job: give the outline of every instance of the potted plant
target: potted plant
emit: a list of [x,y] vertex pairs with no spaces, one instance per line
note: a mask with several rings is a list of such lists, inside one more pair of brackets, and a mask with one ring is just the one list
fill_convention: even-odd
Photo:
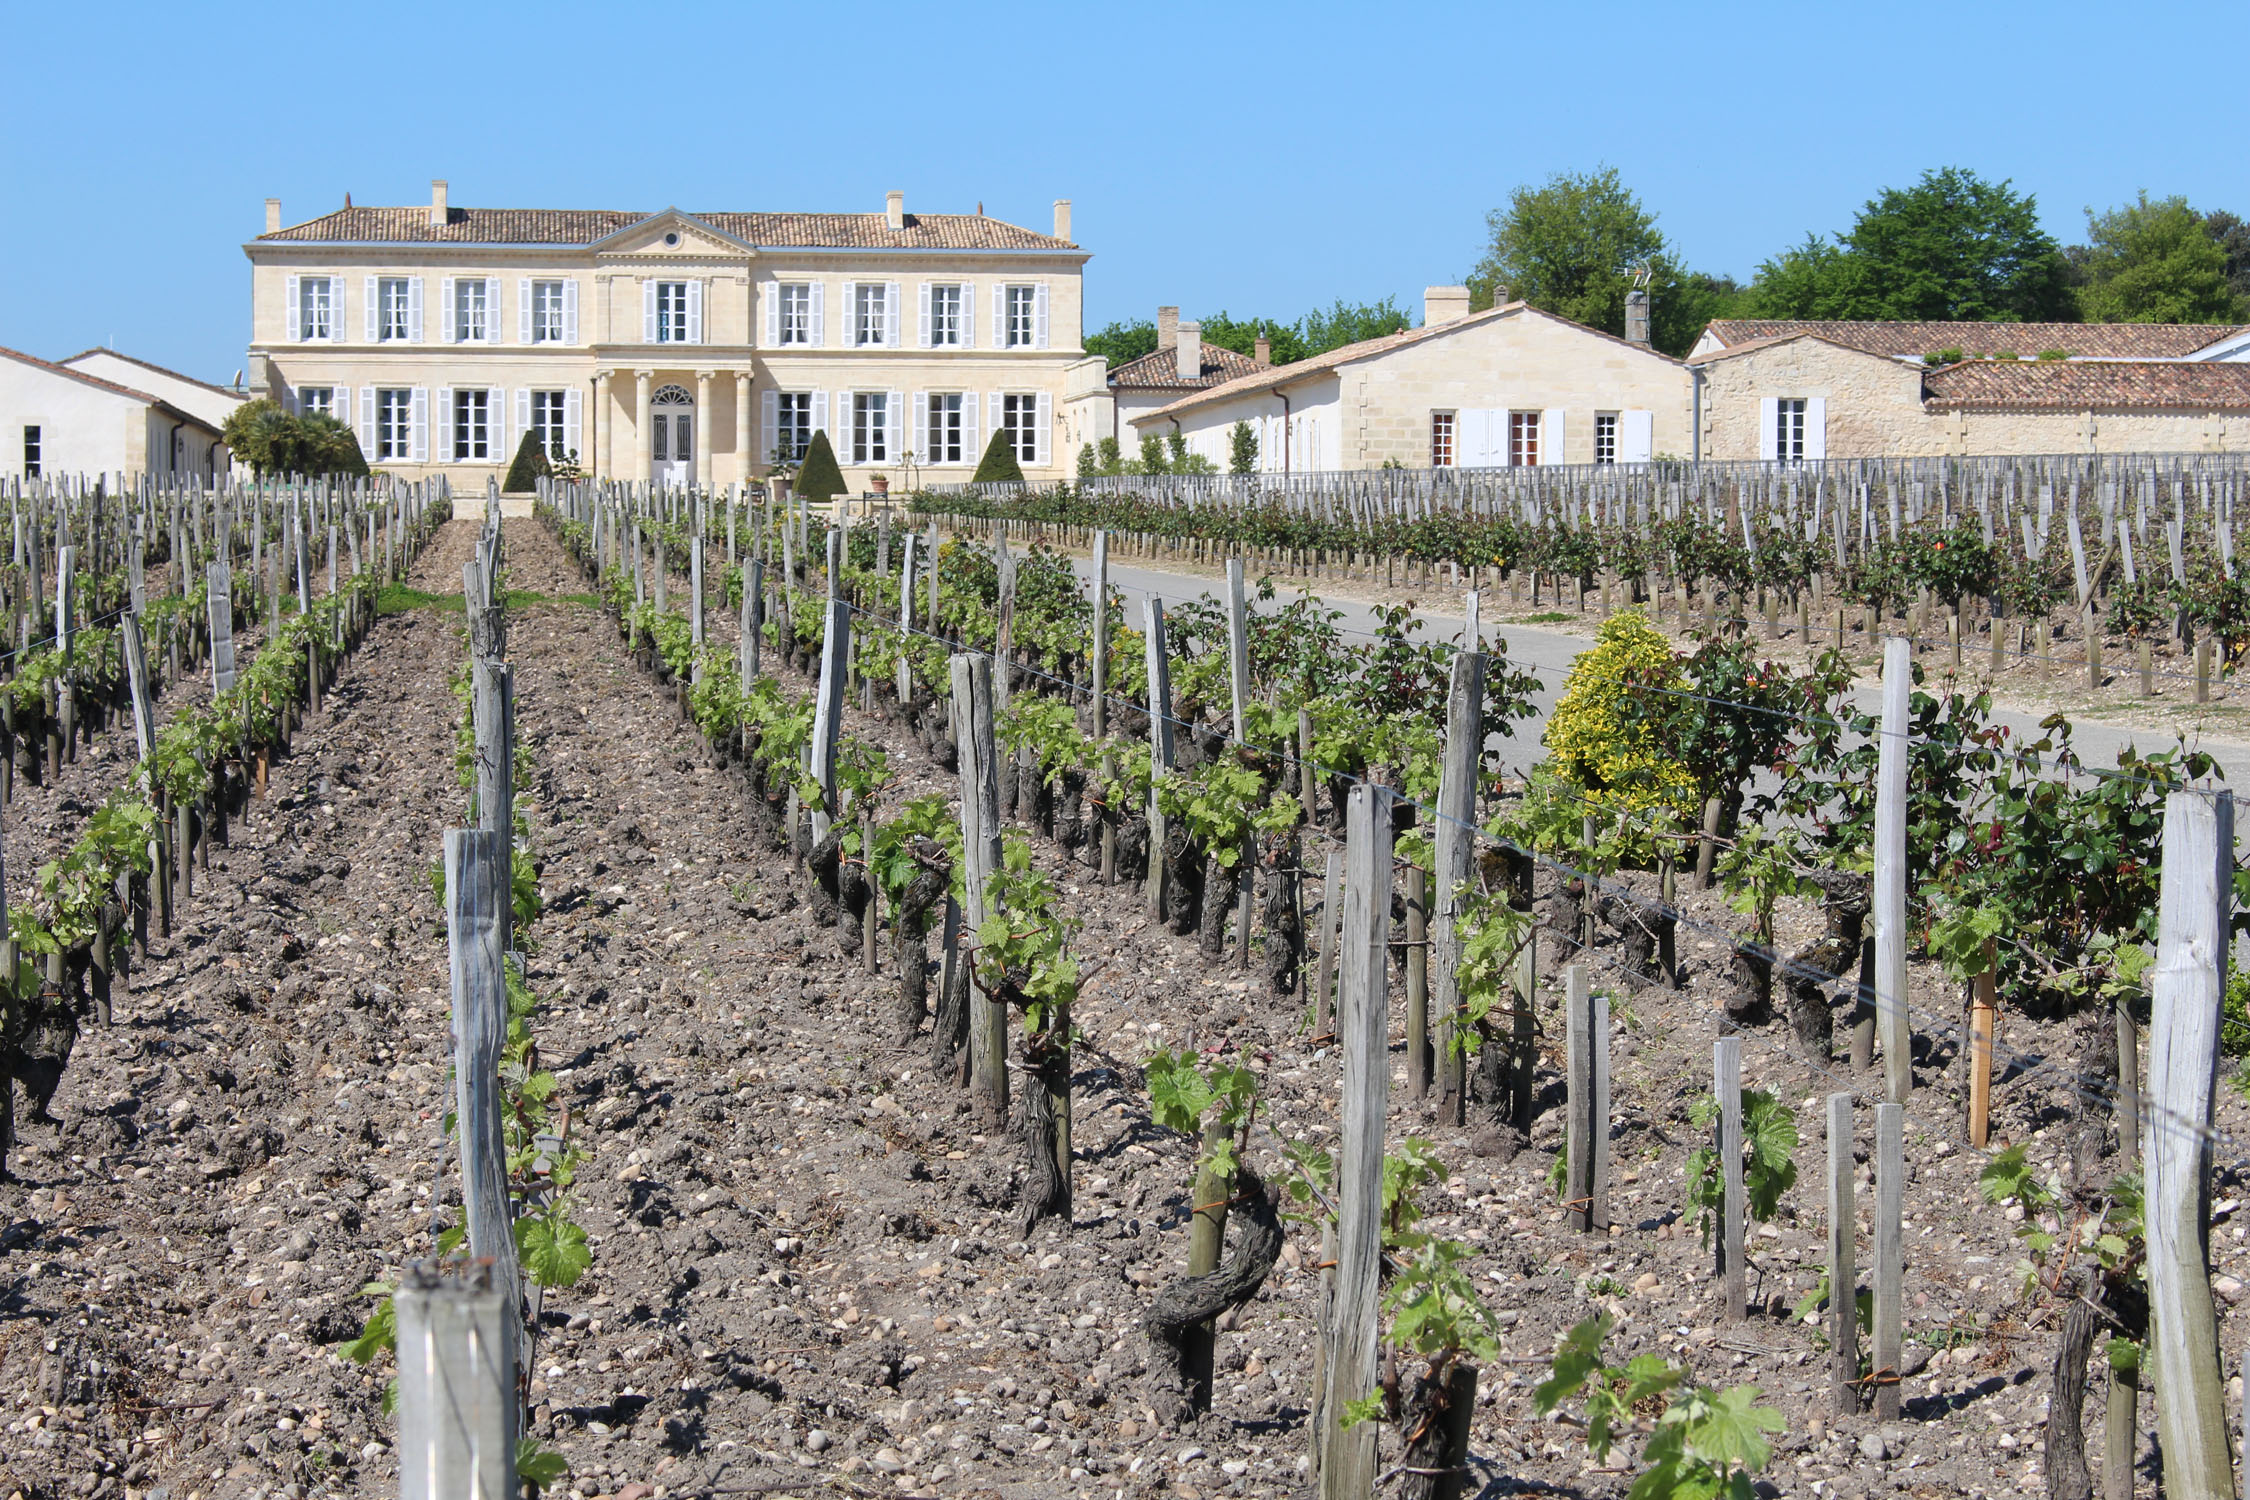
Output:
[[873,493],[880,498],[888,495],[890,481],[887,474],[878,473],[871,476],[870,483]]

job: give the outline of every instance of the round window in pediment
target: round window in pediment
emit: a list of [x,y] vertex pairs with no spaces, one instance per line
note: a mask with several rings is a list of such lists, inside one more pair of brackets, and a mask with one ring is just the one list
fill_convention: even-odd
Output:
[[664,236],[663,242],[668,247],[676,247],[680,242],[680,234],[676,231],[668,231]]

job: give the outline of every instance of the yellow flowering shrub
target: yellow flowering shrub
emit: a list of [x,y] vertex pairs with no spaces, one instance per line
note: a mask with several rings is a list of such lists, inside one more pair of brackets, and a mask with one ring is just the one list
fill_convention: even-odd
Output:
[[1665,638],[1635,609],[1612,616],[1600,629],[1596,645],[1575,661],[1546,730],[1545,743],[1555,770],[1606,803],[1635,810],[1670,807],[1692,822],[1698,805],[1694,781],[1687,768],[1668,751],[1662,725],[1672,700],[1660,696],[1644,699],[1636,715],[1628,682],[1663,688],[1683,685],[1679,662]]

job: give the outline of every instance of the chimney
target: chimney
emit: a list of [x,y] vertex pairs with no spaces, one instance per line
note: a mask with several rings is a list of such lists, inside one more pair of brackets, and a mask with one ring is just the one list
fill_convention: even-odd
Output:
[[1071,241],[1072,229],[1072,205],[1070,199],[1059,199],[1054,201],[1053,210],[1053,238],[1067,242]]
[[1178,340],[1179,310],[1176,306],[1160,306],[1157,312],[1157,347],[1160,351],[1176,348]]
[[278,232],[282,227],[280,199],[270,197],[265,200],[265,233],[270,234]]
[[1425,326],[1435,326],[1451,322],[1466,316],[1470,309],[1470,291],[1465,285],[1431,286],[1425,288]]
[[448,188],[447,180],[442,179],[433,179],[429,224],[433,228],[445,226],[449,221]]
[[1177,324],[1176,376],[1181,380],[1192,381],[1201,379],[1201,361],[1202,353],[1199,322],[1188,321]]
[[1645,288],[1636,287],[1629,291],[1626,299],[1625,320],[1625,337],[1629,342],[1646,347],[1650,345],[1649,309],[1649,295]]
[[1261,334],[1256,337],[1254,344],[1254,363],[1260,368],[1269,368],[1272,363],[1271,341],[1269,336]]
[[898,231],[904,229],[903,191],[893,190],[886,194],[886,223],[889,230]]

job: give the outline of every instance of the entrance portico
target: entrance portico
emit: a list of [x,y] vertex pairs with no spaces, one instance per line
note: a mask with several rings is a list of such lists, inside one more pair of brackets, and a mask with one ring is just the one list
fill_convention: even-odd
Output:
[[605,366],[597,368],[593,381],[595,413],[594,449],[596,470],[605,476],[672,487],[748,482],[755,472],[754,371],[747,367],[670,369],[659,366]]

